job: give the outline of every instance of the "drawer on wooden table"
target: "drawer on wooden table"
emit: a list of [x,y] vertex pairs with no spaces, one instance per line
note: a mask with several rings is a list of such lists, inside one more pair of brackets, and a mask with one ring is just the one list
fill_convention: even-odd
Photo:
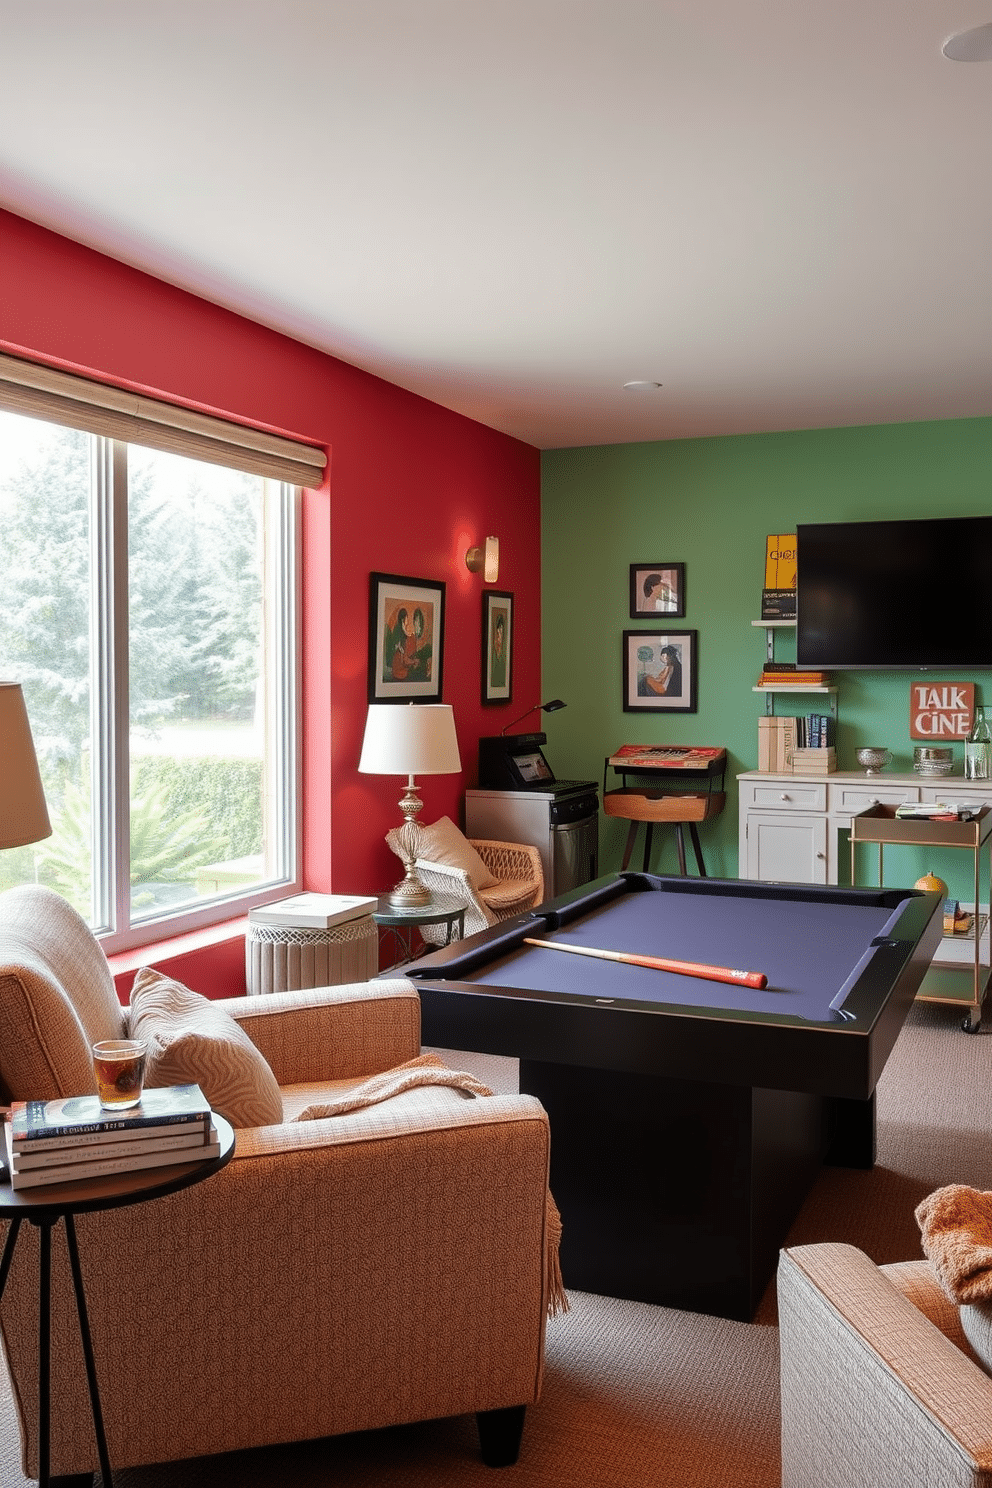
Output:
[[826,810],[827,783],[778,777],[767,782],[755,781],[740,783],[740,802],[743,806],[760,808],[764,810],[807,810],[821,812]]

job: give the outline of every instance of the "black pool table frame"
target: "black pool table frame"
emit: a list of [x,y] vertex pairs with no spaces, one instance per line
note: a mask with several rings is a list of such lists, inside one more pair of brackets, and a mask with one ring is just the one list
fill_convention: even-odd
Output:
[[[520,1060],[520,1089],[539,1097],[551,1116],[551,1186],[563,1217],[562,1266],[565,1283],[571,1288],[746,1320],[751,1317],[772,1274],[785,1234],[822,1161],[869,1168],[875,1157],[874,1090],[942,933],[942,896],[910,890],[861,890],[621,873],[585,886],[404,968],[420,991],[424,1044],[514,1056]],[[827,1011],[817,1020],[730,1009],[616,999],[608,1004],[583,991],[553,992],[467,980],[532,936],[542,938],[622,894],[710,894],[716,914],[722,899],[772,899],[780,905],[819,903],[903,907],[892,933],[872,942],[873,952],[846,999],[844,1017]],[[615,991],[615,967],[604,966],[603,990]]]

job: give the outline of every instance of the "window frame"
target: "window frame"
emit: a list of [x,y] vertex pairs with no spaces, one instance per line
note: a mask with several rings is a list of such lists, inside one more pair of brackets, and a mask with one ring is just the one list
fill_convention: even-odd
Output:
[[[268,777],[269,750],[277,788],[265,794],[266,830],[281,874],[249,888],[234,889],[133,920],[130,903],[130,707],[128,687],[129,617],[128,596],[128,443],[90,430],[89,550],[90,568],[90,811],[92,928],[106,955],[114,955],[244,916],[255,905],[299,891],[302,883],[302,710],[301,705],[302,627],[302,487],[256,471],[269,489],[262,504],[267,561],[271,553],[282,571],[273,596],[263,583],[265,654],[282,704],[274,709],[274,733],[265,738]],[[28,415],[58,427],[73,427],[50,415],[34,412]],[[28,410],[9,408],[9,412],[24,415]],[[234,459],[227,468],[240,468]]]

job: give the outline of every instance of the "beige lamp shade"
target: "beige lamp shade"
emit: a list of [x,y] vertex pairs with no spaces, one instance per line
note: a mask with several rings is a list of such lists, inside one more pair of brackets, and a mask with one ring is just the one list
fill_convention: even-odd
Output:
[[11,848],[35,842],[50,836],[52,831],[21,686],[12,682],[0,682],[0,848]]
[[444,704],[413,704],[407,705],[373,704],[369,705],[359,769],[363,773],[410,776],[459,773],[461,765],[452,707]]

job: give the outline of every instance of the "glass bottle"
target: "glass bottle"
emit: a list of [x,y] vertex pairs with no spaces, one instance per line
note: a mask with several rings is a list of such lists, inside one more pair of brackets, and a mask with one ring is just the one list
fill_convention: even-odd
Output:
[[972,731],[965,743],[965,778],[970,779],[988,779],[992,770],[992,732],[985,718],[983,707],[976,704]]

